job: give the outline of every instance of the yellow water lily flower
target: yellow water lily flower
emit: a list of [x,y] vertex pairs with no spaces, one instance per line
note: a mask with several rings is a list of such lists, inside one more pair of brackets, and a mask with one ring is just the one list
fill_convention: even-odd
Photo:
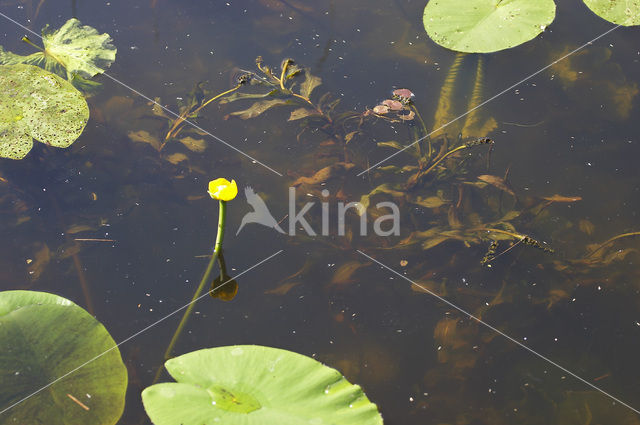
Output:
[[230,182],[224,178],[218,178],[209,182],[208,191],[209,195],[214,199],[225,201],[229,201],[233,199],[237,196],[238,191],[235,179]]

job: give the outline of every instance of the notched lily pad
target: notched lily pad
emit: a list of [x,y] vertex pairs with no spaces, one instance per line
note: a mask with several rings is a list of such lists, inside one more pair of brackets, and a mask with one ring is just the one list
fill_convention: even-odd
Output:
[[619,25],[630,26],[640,25],[640,0],[583,0],[589,9],[600,17],[608,21]]
[[0,66],[0,157],[15,159],[23,159],[33,147],[33,139],[57,148],[67,148],[80,136],[89,118],[89,108],[82,94],[67,81],[56,75],[34,66],[22,64]]
[[216,424],[235,425],[261,425],[268,424],[291,425],[306,424],[329,425],[382,425],[382,419],[375,405],[370,402],[359,386],[350,384],[339,372],[303,355],[284,350],[266,347],[245,345],[214,348],[195,351],[170,360],[165,364],[169,372],[178,382],[153,385],[143,391],[142,396],[145,409],[155,425],[212,425]]
[[[117,423],[123,411],[127,384],[127,372],[115,343],[103,325],[87,312],[67,299],[49,293],[30,291],[0,291],[0,344],[2,351],[0,358],[0,404],[2,409],[21,401],[2,414],[1,424],[38,424],[59,425],[79,424],[110,425]],[[84,364],[82,368],[60,380],[55,380]],[[46,385],[51,385],[44,391],[33,393]]]
[[555,16],[555,2],[551,0],[430,0],[424,10],[423,23],[428,34],[434,41],[442,46],[459,52],[476,53],[489,53],[517,46],[534,38],[543,31],[553,20]]

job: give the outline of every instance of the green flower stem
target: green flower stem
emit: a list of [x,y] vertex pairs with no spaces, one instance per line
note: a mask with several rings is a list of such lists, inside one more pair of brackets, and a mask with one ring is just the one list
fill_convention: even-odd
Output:
[[[167,360],[172,357],[172,352],[195,306],[195,302],[200,296],[203,290],[211,279],[211,274],[217,259],[221,251],[224,237],[224,232],[226,217],[226,201],[219,200],[219,213],[218,230],[213,253],[200,283],[197,288],[174,334],[164,355],[164,359]],[[157,380],[162,370],[160,367],[159,370],[154,380],[154,384]]]

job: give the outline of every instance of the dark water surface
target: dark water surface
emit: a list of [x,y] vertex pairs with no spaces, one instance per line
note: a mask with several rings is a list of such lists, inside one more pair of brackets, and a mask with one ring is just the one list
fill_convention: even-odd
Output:
[[[464,182],[476,182],[479,175],[506,175],[518,199],[491,187],[477,190],[459,180],[436,186],[447,199],[457,200],[458,187],[471,187],[462,215],[487,223],[497,219],[489,206],[499,204],[502,215],[554,194],[583,198],[576,202],[554,202],[532,218],[519,222],[518,231],[550,244],[553,255],[521,243],[484,268],[480,263],[489,245],[448,240],[426,251],[418,244],[400,248],[398,242],[447,218],[447,210],[419,210],[403,205],[400,237],[339,237],[333,220],[330,236],[282,235],[253,223],[235,235],[243,215],[250,210],[242,193],[230,205],[224,259],[236,275],[282,249],[279,255],[239,277],[239,294],[229,303],[207,297],[199,302],[175,353],[231,344],[257,344],[284,348],[309,355],[337,369],[363,387],[389,424],[638,424],[640,415],[361,255],[359,249],[629,405],[640,409],[640,278],[637,237],[623,237],[601,249],[602,261],[581,263],[590,246],[624,233],[638,232],[640,133],[637,83],[640,76],[640,31],[623,27],[481,108],[483,119],[494,118],[498,126],[486,135],[496,140],[487,170],[487,150],[479,147],[465,166]],[[208,180],[222,175],[261,193],[277,220],[287,215],[287,188],[296,180],[344,159],[343,147],[326,147],[327,135],[316,129],[301,134],[299,122],[286,122],[292,108],[276,108],[248,121],[224,117],[242,106],[210,104],[196,123],[282,174],[277,175],[209,137],[204,153],[190,152],[174,141],[160,154],[146,144],[132,142],[126,134],[140,130],[167,132],[166,122],[153,118],[146,100],[104,76],[102,90],[89,100],[92,117],[83,135],[65,152],[37,146],[24,161],[0,160],[0,175],[12,184],[0,184],[0,289],[26,288],[57,293],[89,308],[77,270],[83,270],[94,314],[118,342],[189,302],[204,269],[216,234],[217,205],[205,193]],[[289,56],[323,80],[313,97],[331,91],[344,111],[371,108],[400,86],[410,88],[428,127],[432,128],[441,88],[456,54],[430,42],[421,24],[425,0],[366,1],[240,0],[191,2],[160,0],[95,2],[46,0],[34,18],[37,2],[0,0],[0,11],[38,31],[47,23],[56,29],[72,16],[112,36],[119,53],[108,74],[172,109],[201,81],[215,94],[231,87],[234,68],[255,70],[256,55],[275,68]],[[555,23],[541,36],[521,47],[481,57],[470,55],[463,59],[454,100],[455,111],[465,112],[478,60],[484,61],[483,99],[489,98],[612,27],[575,0],[560,0]],[[413,137],[408,124],[378,124],[360,138],[348,155],[357,166],[321,184],[298,188],[299,202],[318,201],[321,188],[352,202],[388,180],[383,172],[358,173],[394,152],[375,143],[394,139],[405,145]],[[139,392],[151,384],[179,318],[178,314],[119,347],[129,370],[130,386],[122,424],[146,423]],[[0,45],[19,54],[32,52],[19,41],[25,31],[4,19],[0,24]],[[50,261],[40,269],[26,262],[48,248]],[[75,262],[73,238],[105,238],[116,242],[81,242]],[[321,225],[319,206],[307,216],[317,232]],[[387,164],[407,165],[412,157],[400,153]],[[178,152],[189,159],[173,164],[165,159]],[[455,139],[460,129],[458,122],[443,131]],[[435,186],[424,189],[423,196],[435,196]],[[67,231],[77,225],[89,226],[76,234]]]

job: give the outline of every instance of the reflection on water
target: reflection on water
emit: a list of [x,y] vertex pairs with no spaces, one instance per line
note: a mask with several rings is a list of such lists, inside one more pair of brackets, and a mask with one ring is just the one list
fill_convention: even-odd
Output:
[[[283,248],[282,255],[237,279],[240,289],[231,303],[207,297],[200,302],[175,352],[229,344],[263,344],[306,353],[342,371],[352,381],[362,385],[390,424],[638,423],[637,415],[554,366],[538,358],[357,253],[359,249],[634,407],[639,405],[639,308],[638,238],[631,235],[607,242],[612,237],[636,231],[640,194],[635,163],[640,152],[636,120],[639,66],[634,29],[621,29],[483,107],[470,131],[462,119],[433,137],[433,156],[447,141],[487,136],[496,141],[493,149],[473,148],[433,176],[428,175],[410,195],[379,192],[372,200],[394,199],[402,206],[401,236],[393,238],[354,235],[359,218],[349,213],[345,237],[333,230],[329,237],[288,236],[251,223],[235,237],[242,216],[251,210],[240,197],[230,205],[225,255],[228,275],[233,276]],[[92,310],[119,341],[185,304],[191,297],[207,261],[215,233],[216,206],[205,193],[210,177],[228,176],[261,195],[277,222],[287,217],[288,186],[298,182],[299,203],[317,202],[307,219],[317,229],[321,227],[321,189],[329,189],[332,214],[338,201],[356,201],[384,183],[406,184],[408,173],[376,169],[356,175],[395,151],[376,142],[408,143],[421,131],[418,123],[368,121],[348,144],[349,122],[339,131],[321,124],[307,127],[289,120],[293,107],[282,105],[248,121],[225,115],[251,106],[251,102],[208,105],[197,124],[283,174],[282,178],[193,129],[182,129],[185,140],[158,147],[169,128],[168,120],[143,99],[104,77],[102,91],[89,100],[92,116],[83,136],[66,152],[37,146],[23,162],[0,161],[0,281],[3,289],[28,288],[58,293]],[[609,28],[586,10],[560,5],[556,22],[540,39],[495,55],[462,57],[431,44],[421,26],[423,4],[411,2],[316,2],[265,0],[195,4],[162,0],[92,4],[51,0],[44,2],[30,27],[58,26],[71,16],[112,35],[119,52],[110,74],[176,112],[200,92],[209,97],[233,87],[234,68],[256,71],[255,57],[275,67],[288,56],[323,80],[311,99],[328,92],[340,101],[335,113],[358,115],[390,97],[394,88],[410,88],[427,128],[434,129],[480,99],[488,98]],[[145,423],[139,394],[153,379],[178,320],[168,320],[121,347],[131,383],[123,424]],[[34,16],[37,4],[4,0],[0,10],[25,23]],[[20,54],[22,30],[4,22],[0,45]],[[552,255],[511,237],[485,236],[488,228],[526,236],[555,251]],[[421,163],[406,151],[383,165],[400,168]],[[314,182],[313,176],[323,168],[349,162],[340,171]],[[489,268],[480,264],[490,246],[489,238],[499,241]]]

